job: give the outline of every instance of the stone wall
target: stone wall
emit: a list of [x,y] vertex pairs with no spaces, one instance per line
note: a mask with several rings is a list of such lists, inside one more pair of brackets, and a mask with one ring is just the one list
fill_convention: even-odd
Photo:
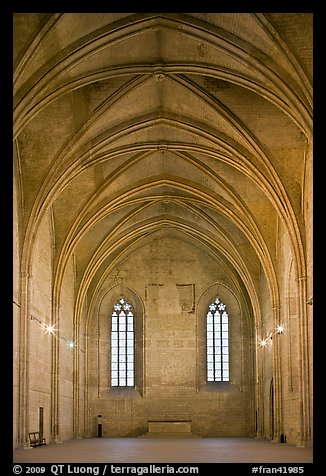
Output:
[[[111,291],[89,323],[88,383],[89,387],[89,413],[88,436],[96,436],[96,415],[103,414],[103,436],[132,436],[146,433],[149,420],[191,420],[193,433],[203,436],[231,435],[236,436],[253,435],[255,430],[254,411],[254,371],[250,354],[252,352],[249,317],[244,314],[243,298],[236,283],[236,276],[227,271],[222,261],[214,261],[211,257],[181,240],[165,237],[153,241],[120,265],[125,277],[119,291],[130,296],[130,300],[136,308],[135,320],[143,320],[144,335],[142,357],[142,375],[137,375],[142,385],[136,384],[136,389],[114,389],[109,387],[110,364],[109,359],[109,323],[114,301],[109,294],[119,295],[116,288]],[[207,385],[205,377],[205,318],[208,306],[217,295],[227,305],[230,322],[230,354],[231,382]]]
[[[305,154],[306,166],[305,179],[303,185],[303,193],[302,191],[303,201],[304,217],[306,236],[307,270],[307,314],[308,320],[307,325],[309,344],[309,376],[310,392],[309,396],[310,402],[310,415],[313,415],[313,390],[314,386],[313,381],[313,335],[314,330],[313,321],[313,290],[314,284],[313,275],[314,253],[314,243],[313,228],[314,224],[313,209],[313,148],[311,143],[309,143]],[[311,418],[311,424],[313,427],[313,418]]]
[[26,323],[28,326],[29,337],[27,346],[28,360],[27,374],[28,378],[28,420],[27,425],[29,431],[38,431],[39,427],[39,407],[44,407],[44,436],[49,442],[50,434],[51,405],[52,345],[52,336],[45,333],[44,324],[51,325],[52,301],[52,246],[50,216],[46,214],[40,226],[39,232],[35,241],[34,256],[30,281],[30,320]]
[[[236,273],[221,260],[212,257],[182,240],[167,235],[153,240],[119,265],[119,273],[123,277],[118,286],[109,276],[103,284],[99,299],[88,316],[87,326],[80,325],[78,337],[78,356],[66,343],[74,338],[75,273],[73,256],[68,263],[63,278],[58,327],[61,338],[47,336],[41,323],[50,323],[52,308],[52,244],[50,218],[48,214],[42,222],[35,242],[34,257],[29,285],[30,295],[28,329],[28,418],[27,425],[30,432],[39,428],[39,407],[44,407],[44,435],[49,442],[51,437],[52,345],[55,338],[58,345],[58,364],[56,377],[58,384],[58,431],[61,440],[66,440],[78,436],[97,436],[97,414],[103,415],[103,436],[137,436],[147,432],[149,420],[190,420],[193,433],[203,436],[251,436],[255,435],[257,404],[255,400],[255,336],[248,304]],[[280,293],[280,313],[285,325],[285,333],[279,337],[279,360],[281,380],[281,396],[282,432],[290,443],[297,444],[300,431],[300,380],[298,282],[288,235],[281,221],[278,225],[277,270]],[[111,389],[109,384],[110,366],[109,321],[113,303],[123,293],[134,306],[137,325],[136,389]],[[208,304],[218,295],[226,305],[230,316],[230,355],[231,383],[207,385],[205,381],[205,318]],[[262,390],[258,419],[262,418],[262,436],[272,438],[272,394],[274,382],[273,345],[271,341],[267,349],[257,349],[258,369]],[[275,330],[269,290],[265,275],[261,269],[259,290],[262,314],[264,318],[261,338]],[[19,300],[14,305],[14,407],[18,415],[18,370]],[[18,438],[17,427],[14,427],[14,447]],[[87,313],[84,307],[81,322],[86,322]],[[74,393],[74,374],[76,379],[78,393]]]
[[13,447],[16,447],[18,440],[18,431],[19,423],[18,419],[19,413],[19,402],[18,398],[19,386],[19,349],[20,327],[20,310],[21,306],[20,299],[20,267],[19,244],[19,224],[18,220],[19,212],[19,206],[17,194],[17,187],[13,186],[13,238],[14,236],[13,245],[13,323],[13,412],[16,417],[13,422]]
[[[293,250],[283,222],[278,222],[277,236],[276,263],[275,269],[277,277],[279,297],[279,303],[273,305],[269,298],[268,286],[263,272],[261,276],[261,291],[262,314],[265,320],[257,340],[271,336],[264,348],[257,345],[257,355],[260,385],[262,386],[262,397],[259,412],[263,414],[263,420],[261,424],[262,436],[268,438],[275,438],[276,424],[279,417],[280,425],[277,429],[280,435],[285,435],[287,443],[296,444],[300,441],[301,424],[300,419],[300,391],[302,356],[300,350],[300,322],[301,318],[299,307],[299,285],[298,272],[294,265]],[[280,324],[284,324],[284,333],[277,335],[276,328]]]
[[74,329],[73,325],[74,319],[74,307],[75,291],[74,287],[75,277],[73,256],[68,262],[62,286],[62,290],[60,302],[60,319],[59,326],[60,332],[59,349],[59,357],[58,380],[59,390],[58,394],[59,422],[59,431],[60,439],[66,440],[73,437],[73,365],[75,352],[78,346],[75,340]]
[[285,231],[284,225],[281,221],[279,226],[278,247],[278,258],[277,262],[278,266],[278,274],[281,302],[280,315],[285,328],[284,334],[280,335],[278,340],[279,344],[279,355],[281,370],[282,400],[282,409],[283,425],[282,429],[289,443],[298,443],[300,432],[300,405],[299,401],[300,385],[300,366],[301,356],[299,343],[300,337],[299,328],[300,324],[299,303],[299,287],[298,272],[294,265],[293,256],[288,235]]

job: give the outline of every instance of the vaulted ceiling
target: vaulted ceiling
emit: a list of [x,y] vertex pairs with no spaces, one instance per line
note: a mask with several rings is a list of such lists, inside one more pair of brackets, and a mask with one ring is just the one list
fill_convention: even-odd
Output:
[[150,239],[163,233],[185,240],[209,254],[217,256],[238,274],[249,294],[255,293],[255,280],[260,268],[273,280],[277,222],[281,219],[293,241],[304,243],[304,219],[302,211],[302,195],[305,184],[305,150],[312,133],[312,15],[296,13],[58,13],[54,14],[18,13],[14,15],[14,127],[16,162],[21,207],[24,211],[21,221],[21,238],[26,250],[30,247],[36,230],[45,212],[51,210],[55,248],[55,276],[59,282],[70,257],[75,254],[77,290],[92,293],[97,289],[106,274]]

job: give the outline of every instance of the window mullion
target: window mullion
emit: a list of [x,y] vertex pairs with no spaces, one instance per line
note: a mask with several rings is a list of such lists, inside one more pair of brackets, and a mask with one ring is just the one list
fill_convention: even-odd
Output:
[[117,368],[118,370],[117,375],[118,381],[118,385],[119,387],[120,373],[120,313],[119,311],[117,322],[118,322],[117,326],[117,346],[118,360],[118,364]]
[[127,386],[127,350],[127,316],[126,314],[125,321],[124,329],[125,335],[124,343],[125,347],[124,354],[125,355],[124,372],[125,386]]
[[221,381],[223,381],[224,380],[223,375],[223,335],[222,330],[223,328],[222,323],[223,319],[222,317],[222,313],[220,313],[220,326],[219,324],[220,332],[220,350],[221,368]]
[[111,317],[111,385],[119,387],[134,386],[135,375],[134,374],[134,358],[135,348],[134,325],[134,317],[131,304],[126,301],[124,297],[121,297],[114,307]]
[[206,315],[206,350],[207,372],[206,378],[208,382],[212,381],[217,382],[229,381],[229,340],[228,317],[225,305],[217,297],[214,302],[209,305],[207,314]]
[[213,379],[215,382],[216,378],[216,365],[215,361],[216,357],[215,342],[215,312],[214,311],[213,316],[212,323],[213,321],[212,331],[212,336],[213,340],[212,344],[213,350]]

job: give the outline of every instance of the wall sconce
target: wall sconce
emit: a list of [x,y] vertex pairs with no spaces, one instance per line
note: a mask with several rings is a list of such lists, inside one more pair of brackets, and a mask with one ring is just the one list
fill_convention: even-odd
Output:
[[277,326],[276,330],[277,334],[283,334],[285,329],[285,325],[283,324],[279,324],[281,325]]
[[46,335],[53,335],[58,338],[64,340],[66,343],[68,348],[72,350],[76,348],[76,342],[61,335],[56,335],[55,332],[59,333],[55,326],[55,324],[51,325],[49,325],[43,322],[43,321],[32,315],[31,314],[30,319],[35,321],[39,323],[42,327]]
[[259,343],[259,347],[267,347],[268,343],[269,340],[271,344],[272,342],[273,336],[279,334],[277,335],[283,334],[285,330],[285,325],[283,324],[281,324],[276,327],[276,330],[273,334],[272,332],[265,338],[260,340]]
[[51,335],[49,334],[54,334],[54,333],[56,329],[55,330],[55,325],[50,325],[44,324],[44,327],[45,333]]
[[68,340],[67,343],[68,348],[73,349],[76,347],[76,343],[74,341],[70,340]]
[[259,347],[266,347],[267,345],[267,338],[262,340],[259,342]]

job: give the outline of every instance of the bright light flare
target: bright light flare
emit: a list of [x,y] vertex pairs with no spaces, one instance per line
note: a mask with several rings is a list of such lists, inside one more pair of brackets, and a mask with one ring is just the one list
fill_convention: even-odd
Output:
[[44,324],[44,329],[46,334],[51,335],[51,334],[53,335],[56,330],[55,325],[50,325]]
[[262,340],[261,340],[259,344],[260,347],[266,347],[267,345],[267,338]]
[[285,329],[285,325],[284,324],[279,324],[281,325],[277,326],[276,331],[278,334],[283,334]]

